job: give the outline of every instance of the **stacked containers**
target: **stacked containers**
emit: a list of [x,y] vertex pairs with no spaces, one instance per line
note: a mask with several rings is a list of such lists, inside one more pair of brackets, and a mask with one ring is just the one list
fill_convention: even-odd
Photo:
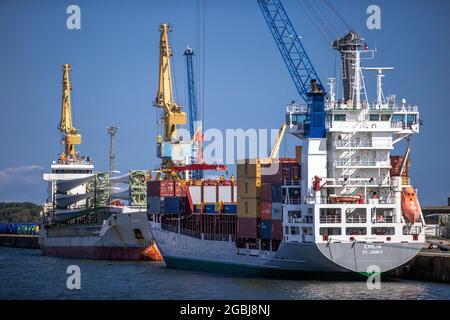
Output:
[[[262,180],[263,198],[261,221],[260,229],[261,239],[266,240],[282,240],[283,236],[282,213],[282,202],[284,201],[284,197],[282,193],[282,187],[283,183],[292,184],[299,183],[300,179],[300,167],[298,159],[301,159],[301,149],[298,152],[297,158],[281,158],[277,161],[272,162],[272,165],[276,165],[275,170],[263,170]],[[274,173],[272,174],[264,174],[264,171]]]
[[161,213],[168,214],[178,214],[183,212],[186,208],[185,204],[186,200],[186,188],[180,181],[166,180],[147,181],[147,212],[151,214],[157,214]]
[[237,237],[257,239],[259,237],[258,232],[258,226],[261,215],[262,194],[261,181],[261,163],[259,159],[246,159],[238,161],[237,168],[238,185],[237,186],[238,199],[237,214]]

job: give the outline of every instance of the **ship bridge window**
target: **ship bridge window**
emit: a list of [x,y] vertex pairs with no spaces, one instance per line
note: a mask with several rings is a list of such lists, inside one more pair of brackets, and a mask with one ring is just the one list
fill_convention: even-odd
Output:
[[346,228],[346,235],[366,235],[367,233],[367,229],[364,227],[348,227],[350,228]]
[[380,115],[376,114],[370,114],[369,119],[371,121],[379,121],[380,119]]
[[334,117],[334,121],[346,121],[346,115],[344,114],[335,114]]
[[372,235],[395,235],[395,228],[393,227],[374,227],[371,229]]
[[331,228],[327,228],[323,227],[319,229],[319,231],[320,235],[324,236],[337,235],[341,235],[341,228],[337,228],[335,227]]
[[391,117],[390,115],[386,114],[382,114],[381,117],[381,121],[390,121]]

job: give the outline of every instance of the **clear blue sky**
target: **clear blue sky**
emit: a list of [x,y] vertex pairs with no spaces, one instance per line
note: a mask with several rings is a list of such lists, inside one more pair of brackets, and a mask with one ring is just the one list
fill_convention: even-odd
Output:
[[[106,127],[113,124],[120,126],[117,138],[117,166],[120,170],[154,168],[158,162],[155,153],[155,111],[152,105],[157,86],[159,26],[160,22],[171,22],[174,30],[171,35],[175,60],[174,64],[179,103],[186,106],[185,70],[183,52],[188,43],[196,50],[196,0],[136,1],[0,1],[0,200],[29,200],[41,203],[45,198],[46,186],[40,180],[41,171],[46,170],[60,151],[58,126],[61,98],[61,64],[73,64],[73,110],[75,125],[83,134],[83,143],[78,149],[84,154],[91,155],[98,170],[106,170],[108,165],[108,138]],[[397,69],[388,75],[384,83],[385,93],[394,93],[421,107],[422,133],[413,138],[411,175],[423,204],[441,204],[450,195],[449,142],[448,123],[450,108],[447,104],[450,42],[448,34],[450,27],[450,2],[444,0],[422,1],[340,1],[332,1],[346,19],[365,37],[370,47],[378,49],[376,60],[368,63],[378,66],[393,66]],[[283,120],[285,104],[299,98],[255,0],[206,0],[205,80],[205,128],[278,128]],[[323,82],[334,73],[335,53],[321,37],[296,0],[285,0],[285,6]],[[382,30],[367,30],[366,25],[366,9],[371,3],[381,6]],[[67,30],[66,25],[66,7],[74,3],[81,7],[81,30]],[[328,21],[343,35],[347,28],[331,13]],[[369,99],[374,99],[374,80],[367,78]],[[321,1],[321,8],[327,16],[326,8]],[[290,137],[288,145],[295,139]]]

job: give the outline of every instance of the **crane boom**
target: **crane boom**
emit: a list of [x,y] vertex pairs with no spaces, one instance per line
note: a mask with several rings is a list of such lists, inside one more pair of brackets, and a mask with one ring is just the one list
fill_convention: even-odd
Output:
[[283,138],[287,127],[286,123],[283,123],[281,127],[278,135],[274,145],[271,151],[270,155],[270,159],[275,159],[275,158],[278,154],[281,144]]
[[157,94],[155,101],[155,106],[164,109],[164,141],[172,142],[172,138],[177,138],[177,125],[182,125],[186,124],[186,114],[181,111],[181,107],[176,104],[173,98],[173,93],[171,69],[170,58],[172,54],[168,39],[168,34],[171,30],[170,25],[166,23],[160,25],[161,36],[160,37],[160,53],[159,76],[159,84]]
[[312,90],[311,80],[316,80],[319,90],[323,90],[322,84],[300,40],[280,0],[257,0],[266,21],[273,36],[298,92],[304,101],[308,102],[308,95]]
[[187,47],[184,53],[186,57],[187,77],[188,98],[189,106],[189,129],[191,137],[194,137],[195,131],[195,124],[197,120],[197,100],[195,87],[195,83],[193,67],[193,57],[194,53],[191,47]]
[[59,126],[59,130],[65,135],[64,141],[65,147],[65,156],[75,158],[75,145],[81,144],[81,136],[76,128],[72,125],[71,99],[71,92],[72,88],[71,83],[69,77],[69,73],[72,69],[70,64],[64,64],[62,68],[63,72],[63,87],[62,104],[61,117]]

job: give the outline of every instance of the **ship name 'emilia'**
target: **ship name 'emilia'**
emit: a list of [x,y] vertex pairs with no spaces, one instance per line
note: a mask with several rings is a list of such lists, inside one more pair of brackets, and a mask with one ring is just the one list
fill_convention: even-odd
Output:
[[180,308],[180,315],[203,315],[209,318],[215,313],[213,312],[222,313],[225,315],[238,315],[245,316],[262,315],[268,317],[270,316],[270,305],[243,305],[239,304],[233,305],[224,305],[223,309],[214,308],[216,307],[197,306],[188,304]]

